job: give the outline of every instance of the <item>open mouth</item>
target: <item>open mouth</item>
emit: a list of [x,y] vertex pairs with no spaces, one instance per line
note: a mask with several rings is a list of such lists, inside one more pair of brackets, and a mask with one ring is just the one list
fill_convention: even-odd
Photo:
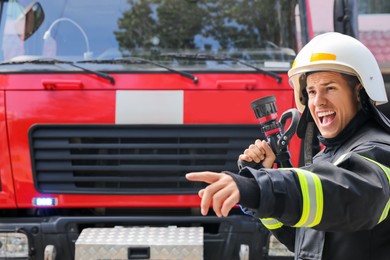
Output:
[[326,125],[331,123],[334,119],[336,115],[337,114],[333,111],[325,111],[327,112],[322,112],[318,113],[318,117],[321,124],[322,125]]

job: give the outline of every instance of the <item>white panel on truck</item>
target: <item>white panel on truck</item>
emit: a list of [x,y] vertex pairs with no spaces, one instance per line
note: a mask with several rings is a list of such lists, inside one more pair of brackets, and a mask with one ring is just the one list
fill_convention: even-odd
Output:
[[199,260],[203,259],[203,227],[178,227],[174,226],[162,227],[149,227],[124,227],[102,228],[89,228],[83,229],[75,244],[76,244],[75,260],[109,260],[147,259],[158,260],[162,259],[177,260]]

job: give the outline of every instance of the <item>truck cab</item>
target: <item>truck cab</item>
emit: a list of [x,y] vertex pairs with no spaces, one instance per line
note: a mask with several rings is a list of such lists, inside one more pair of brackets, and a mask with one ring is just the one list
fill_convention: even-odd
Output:
[[[252,101],[273,95],[277,109],[274,119],[279,120],[285,111],[295,108],[293,90],[289,85],[287,73],[298,51],[312,35],[308,1],[237,0],[114,0],[2,0],[0,4],[0,168],[0,259],[75,259],[75,242],[86,228],[143,227],[203,227],[204,259],[291,259],[292,254],[269,233],[258,219],[245,215],[238,205],[228,217],[218,218],[211,211],[207,217],[200,214],[198,192],[204,185],[187,182],[184,176],[188,171],[238,171],[237,158],[254,140],[267,138],[251,107]],[[302,161],[301,141],[294,136],[288,140],[288,158],[295,167]],[[288,121],[279,122],[282,135],[289,126]]]
[[[250,105],[252,101],[267,96],[276,96],[277,116],[294,107],[293,91],[288,82],[287,74],[296,53],[295,23],[289,15],[297,7],[292,1],[247,1],[238,7],[235,1],[84,0],[48,1],[11,0],[1,1],[0,44],[0,144],[3,157],[0,163],[0,258],[57,259],[75,259],[75,241],[85,228],[100,228],[145,226],[162,227],[202,227],[204,231],[204,259],[259,259],[268,255],[269,233],[257,219],[244,215],[238,206],[230,217],[219,219],[212,213],[204,218],[200,213],[198,192],[202,185],[188,182],[184,176],[187,172],[208,170],[238,172],[237,159],[247,146],[264,135]],[[289,143],[292,163],[298,164],[300,141],[293,137]],[[285,249],[280,255],[290,255]]]

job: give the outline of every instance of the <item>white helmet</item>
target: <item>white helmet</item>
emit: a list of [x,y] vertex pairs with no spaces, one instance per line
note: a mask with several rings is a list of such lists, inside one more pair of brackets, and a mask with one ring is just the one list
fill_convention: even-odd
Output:
[[355,38],[336,32],[330,32],[316,36],[306,45],[302,49],[298,54],[291,68],[288,72],[290,83],[294,89],[295,102],[299,111],[303,112],[305,105],[305,101],[302,95],[302,91],[306,86],[300,84],[300,76],[308,72],[319,71],[333,71],[357,76],[370,99],[377,105],[387,103],[386,91],[382,75],[378,64],[375,58],[368,48]]

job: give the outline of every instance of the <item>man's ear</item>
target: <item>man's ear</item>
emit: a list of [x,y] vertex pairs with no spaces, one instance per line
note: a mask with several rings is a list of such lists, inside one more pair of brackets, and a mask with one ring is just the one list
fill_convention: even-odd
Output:
[[360,101],[360,105],[361,107],[366,113],[371,114],[371,109],[372,111],[370,99],[367,94],[364,88],[365,87],[361,87],[359,92],[359,96],[358,97]]
[[355,86],[355,89],[354,89],[357,99],[357,100],[360,104],[361,99],[360,94],[360,90],[362,89],[362,85],[363,84],[359,83]]

